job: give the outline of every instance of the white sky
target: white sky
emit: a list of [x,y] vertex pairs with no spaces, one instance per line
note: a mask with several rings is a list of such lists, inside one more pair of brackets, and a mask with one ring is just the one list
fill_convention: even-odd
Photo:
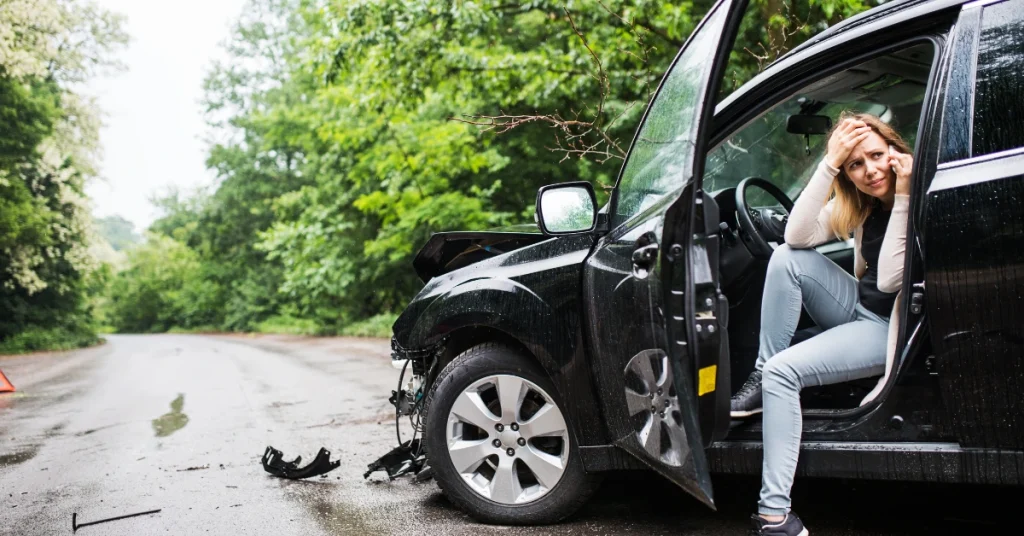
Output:
[[152,194],[165,192],[172,185],[187,191],[199,185],[209,184],[215,178],[204,166],[207,147],[203,139],[206,130],[201,105],[203,79],[215,58],[224,58],[219,44],[228,38],[231,26],[242,11],[246,0],[178,0],[174,2],[158,2],[146,0],[93,0],[100,6],[126,16],[125,29],[132,40],[119,56],[128,70],[90,82],[87,92],[97,96],[104,115],[100,139],[103,156],[99,166],[101,178],[86,186],[97,218],[118,214],[133,222],[139,233],[160,215],[148,200]]

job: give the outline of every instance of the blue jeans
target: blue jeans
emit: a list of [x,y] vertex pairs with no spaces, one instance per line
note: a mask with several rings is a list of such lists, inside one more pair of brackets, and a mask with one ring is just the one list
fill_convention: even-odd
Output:
[[[803,387],[831,384],[884,374],[889,320],[869,311],[859,304],[858,280],[814,249],[794,249],[784,244],[775,250],[769,262],[762,304],[759,354],[755,369],[762,371],[763,405],[763,443],[764,453],[762,483],[758,512],[767,515],[785,515],[791,508],[790,493],[797,464],[802,430],[802,419],[799,394]],[[801,304],[824,331],[812,338],[789,347],[801,314]]]

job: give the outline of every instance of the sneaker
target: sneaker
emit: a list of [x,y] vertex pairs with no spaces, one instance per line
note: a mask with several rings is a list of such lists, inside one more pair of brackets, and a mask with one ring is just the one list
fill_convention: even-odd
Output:
[[762,374],[759,370],[754,370],[740,389],[731,399],[731,404],[730,413],[732,418],[744,418],[762,412]]
[[804,526],[802,522],[794,513],[790,512],[786,516],[783,521],[775,523],[766,521],[757,514],[752,515],[751,519],[754,529],[750,532],[751,536],[809,536],[809,531]]

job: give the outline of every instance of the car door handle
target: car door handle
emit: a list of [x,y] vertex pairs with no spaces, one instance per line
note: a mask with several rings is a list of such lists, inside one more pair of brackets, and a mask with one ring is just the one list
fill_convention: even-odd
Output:
[[634,266],[646,269],[653,265],[658,253],[659,246],[656,243],[643,246],[636,249],[632,255],[632,261]]

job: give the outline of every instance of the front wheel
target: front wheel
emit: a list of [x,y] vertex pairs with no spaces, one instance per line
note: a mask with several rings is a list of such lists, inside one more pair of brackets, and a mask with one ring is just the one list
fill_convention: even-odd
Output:
[[558,522],[577,511],[597,488],[600,479],[584,472],[578,449],[553,386],[547,376],[529,358],[506,346],[489,343],[470,348],[446,366],[435,381],[425,404],[426,422],[425,438],[428,460],[438,484],[453,503],[481,522],[507,524],[542,524]]

